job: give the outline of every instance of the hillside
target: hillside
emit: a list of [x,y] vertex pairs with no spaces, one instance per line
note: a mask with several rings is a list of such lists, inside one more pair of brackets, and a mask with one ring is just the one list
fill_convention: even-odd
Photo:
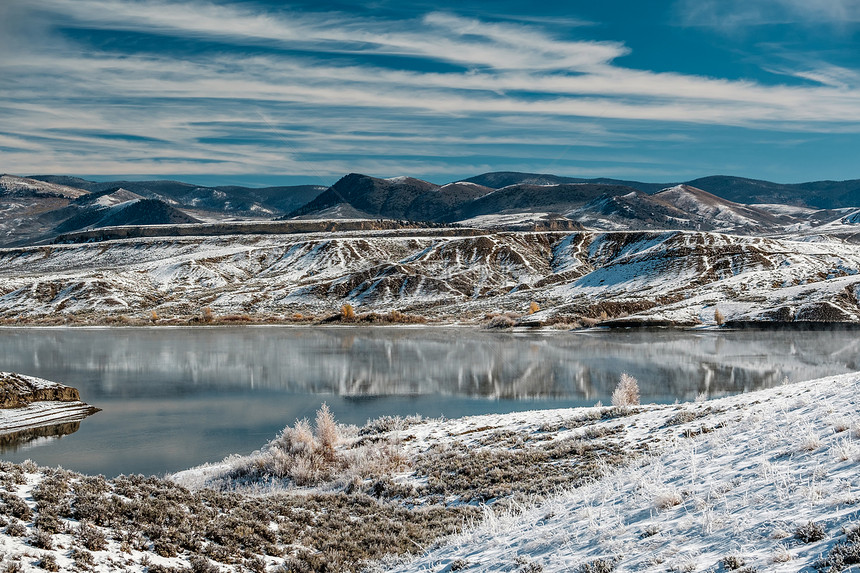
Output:
[[[860,560],[860,529],[857,525],[856,464],[860,457],[857,445],[860,432],[852,405],[860,377],[857,373],[730,397],[663,408],[655,405],[625,409],[621,418],[602,417],[600,411],[550,412],[476,418],[449,423],[448,432],[477,449],[484,431],[499,436],[497,443],[482,445],[496,454],[487,459],[524,458],[547,441],[559,448],[576,441],[585,449],[601,434],[610,436],[629,455],[645,454],[622,467],[607,462],[604,473],[589,483],[570,486],[530,507],[516,506],[508,511],[485,512],[484,522],[473,530],[452,537],[417,558],[404,558],[388,570],[406,572],[434,570],[497,571],[514,564],[521,570],[553,572],[636,571],[854,571]],[[492,468],[496,490],[504,490],[509,475]],[[538,460],[531,468],[520,467],[515,475],[528,476],[538,470]],[[602,455],[609,460],[616,452],[608,448]],[[430,433],[419,429],[412,431],[422,438]]]
[[67,208],[74,200],[88,195],[87,191],[63,185],[3,174],[0,178],[0,246],[9,245],[26,244],[38,237],[48,233],[55,226],[63,220],[63,209]]
[[586,323],[595,319],[620,324],[713,324],[717,307],[729,321],[758,321],[802,324],[824,322],[859,322],[860,247],[839,242],[791,241],[698,232],[485,232],[467,229],[404,229],[293,234],[137,239],[71,245],[0,250],[0,317],[6,320],[103,320],[125,314],[147,319],[153,309],[161,317],[196,319],[207,306],[217,315],[242,314],[286,320],[295,313],[323,318],[336,313],[345,302],[362,312],[402,311],[448,322],[482,323],[486,314],[512,312],[516,318],[525,316],[532,300],[543,309],[522,319],[531,324]]

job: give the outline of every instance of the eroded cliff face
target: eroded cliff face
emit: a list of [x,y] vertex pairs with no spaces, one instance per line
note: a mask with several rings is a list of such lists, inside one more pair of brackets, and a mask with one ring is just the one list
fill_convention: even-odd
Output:
[[80,401],[78,389],[41,379],[8,372],[0,372],[0,408],[16,408],[29,405],[34,402],[52,401],[63,402],[73,402]]
[[482,322],[488,313],[507,313],[520,317],[530,312],[531,302],[537,302],[541,310],[528,316],[530,325],[583,318],[646,323],[687,324],[714,323],[717,308],[726,320],[781,322],[860,322],[860,247],[835,240],[806,242],[689,231],[601,231],[496,232],[471,229],[400,230],[268,235],[142,238],[73,245],[0,250],[0,320],[24,322],[43,319],[131,317],[156,322],[170,318],[195,317],[207,306],[214,316],[245,315],[253,317],[332,316],[347,302],[359,313],[385,313],[395,310],[445,321]]

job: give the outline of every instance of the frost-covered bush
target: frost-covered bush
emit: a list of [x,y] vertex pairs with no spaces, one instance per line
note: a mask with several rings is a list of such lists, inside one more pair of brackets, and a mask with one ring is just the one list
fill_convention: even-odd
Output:
[[681,494],[677,491],[673,489],[669,489],[658,492],[654,497],[654,504],[657,509],[664,510],[680,505],[683,501]]
[[323,403],[316,416],[316,437],[322,454],[328,459],[333,459],[335,448],[340,440],[340,433],[336,422],[327,405]]
[[826,536],[826,532],[824,526],[815,522],[809,522],[796,528],[794,536],[804,543],[810,543],[824,539]]
[[640,394],[638,382],[634,377],[626,373],[622,373],[618,384],[612,394],[611,401],[612,405],[617,408],[626,408],[632,406],[639,405],[640,401]]
[[385,439],[376,440],[366,439],[352,440],[343,447],[339,447],[347,435],[355,439],[357,432],[356,428],[339,425],[324,403],[317,414],[314,427],[306,420],[297,420],[294,426],[286,428],[259,453],[234,461],[231,473],[220,479],[254,482],[273,478],[289,480],[296,486],[309,486],[327,482],[336,482],[341,485],[349,484],[360,478],[376,475],[383,475],[402,466],[404,462],[397,440]]

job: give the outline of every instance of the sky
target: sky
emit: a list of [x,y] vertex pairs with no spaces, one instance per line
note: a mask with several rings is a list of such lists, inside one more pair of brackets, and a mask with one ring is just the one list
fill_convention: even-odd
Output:
[[338,1],[1,0],[0,5],[0,172],[19,174],[69,174],[104,180],[168,178],[210,185],[331,184],[346,173],[358,172],[380,177],[408,175],[443,183],[491,171],[516,171],[671,182],[718,174],[791,182],[860,177],[860,0],[629,0],[538,2],[532,0]]

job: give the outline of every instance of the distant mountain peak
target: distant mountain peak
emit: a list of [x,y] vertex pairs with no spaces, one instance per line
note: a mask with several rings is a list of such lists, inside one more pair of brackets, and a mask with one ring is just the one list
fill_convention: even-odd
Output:
[[88,191],[60,184],[52,183],[30,178],[5,174],[0,177],[0,189],[6,193],[19,195],[37,195],[59,197],[74,199],[81,196],[86,195]]

